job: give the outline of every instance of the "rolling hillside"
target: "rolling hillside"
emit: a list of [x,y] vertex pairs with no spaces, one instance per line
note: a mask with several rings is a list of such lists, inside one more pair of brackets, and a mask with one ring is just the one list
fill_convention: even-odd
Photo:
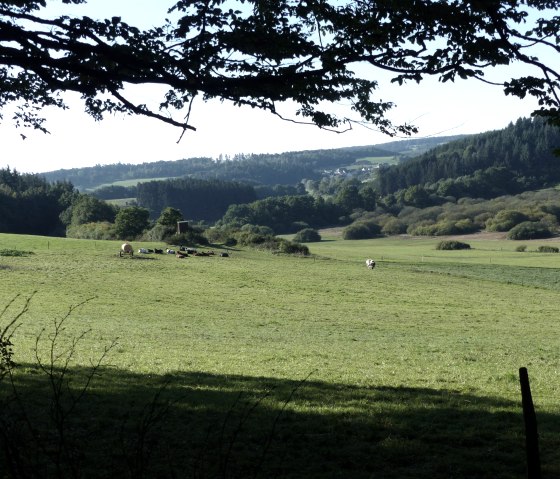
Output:
[[117,184],[131,186],[142,180],[166,179],[187,176],[203,179],[225,179],[265,185],[284,184],[295,184],[303,178],[312,179],[318,178],[324,170],[334,170],[340,168],[351,168],[364,162],[371,163],[392,163],[404,158],[420,154],[442,144],[461,138],[460,136],[405,140],[370,146],[361,146],[329,150],[315,150],[283,153],[271,155],[267,154],[251,154],[217,159],[207,158],[192,158],[173,161],[158,161],[136,165],[119,163],[115,164],[52,171],[42,174],[49,181],[69,181],[81,191],[92,191],[102,186]]

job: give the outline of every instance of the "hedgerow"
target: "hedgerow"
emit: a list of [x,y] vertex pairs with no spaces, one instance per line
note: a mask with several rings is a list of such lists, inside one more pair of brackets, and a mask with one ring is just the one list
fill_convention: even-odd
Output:
[[437,251],[438,250],[462,250],[469,249],[472,247],[468,244],[460,241],[454,240],[446,240],[439,242],[436,246]]

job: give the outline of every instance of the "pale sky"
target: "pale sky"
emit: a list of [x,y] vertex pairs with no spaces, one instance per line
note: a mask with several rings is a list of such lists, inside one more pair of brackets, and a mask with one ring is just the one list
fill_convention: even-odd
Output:
[[[217,158],[220,154],[253,153],[271,153],[377,144],[395,139],[359,126],[343,134],[322,131],[313,126],[297,125],[283,121],[265,112],[218,102],[195,103],[191,117],[191,124],[197,128],[196,132],[187,132],[179,144],[180,130],[152,119],[121,115],[106,118],[103,122],[96,122],[83,112],[83,108],[77,97],[67,97],[71,109],[64,111],[54,109],[46,112],[48,135],[28,129],[15,129],[9,122],[10,115],[4,112],[4,122],[0,124],[0,142],[2,149],[0,167],[11,166],[19,171],[36,173],[65,168],[73,168],[115,163],[138,163],[203,156]],[[431,79],[422,83],[399,86],[391,85],[373,69],[371,74],[383,84],[377,94],[379,99],[396,103],[396,107],[389,116],[397,122],[411,122],[420,128],[418,137],[476,133],[503,128],[520,117],[528,117],[537,106],[535,100],[506,97],[500,88],[469,80],[443,84]],[[118,14],[132,24],[159,24],[165,15],[164,6],[173,2],[158,0],[95,0],[95,7],[63,7],[82,15],[110,17]],[[137,87],[131,92],[137,99],[148,102],[155,94],[155,87]],[[489,75],[490,79],[499,79],[499,71]]]

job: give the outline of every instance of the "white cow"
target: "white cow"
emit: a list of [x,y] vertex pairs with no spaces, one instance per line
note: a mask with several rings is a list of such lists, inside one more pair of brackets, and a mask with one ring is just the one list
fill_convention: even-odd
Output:
[[374,260],[370,259],[368,259],[367,258],[366,263],[367,268],[372,269],[374,269],[376,264]]

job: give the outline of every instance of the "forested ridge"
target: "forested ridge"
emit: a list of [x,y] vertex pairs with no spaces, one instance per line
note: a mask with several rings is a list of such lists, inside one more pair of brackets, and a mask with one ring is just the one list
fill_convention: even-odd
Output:
[[303,178],[314,179],[319,178],[322,170],[342,167],[352,163],[361,158],[379,158],[410,154],[425,151],[434,146],[458,138],[458,136],[395,141],[381,145],[349,147],[340,149],[287,152],[279,154],[240,154],[229,157],[221,157],[215,160],[208,158],[194,158],[171,161],[158,161],[136,165],[120,163],[83,168],[78,168],[48,172],[42,175],[49,181],[65,180],[69,181],[82,191],[119,181],[138,179],[151,179],[188,176],[205,179],[219,179],[239,181],[268,185],[283,184],[295,184]]
[[[294,152],[281,155],[249,155],[215,161],[203,158],[141,165],[109,165],[92,171],[143,171],[147,174],[174,176],[181,166],[187,165],[193,173],[186,176],[159,181],[144,181],[133,187],[110,186],[110,192],[136,198],[136,203],[123,215],[123,209],[87,194],[81,193],[68,181],[48,182],[45,176],[18,173],[9,169],[0,171],[0,228],[2,232],[42,234],[68,234],[77,237],[111,238],[117,235],[122,222],[137,236],[150,227],[166,208],[174,208],[177,217],[207,224],[215,224],[229,235],[230,228],[265,227],[277,234],[295,232],[305,228],[345,225],[350,230],[349,237],[369,237],[381,234],[425,234],[432,235],[466,233],[484,229],[507,231],[520,223],[529,222],[530,234],[553,234],[560,219],[553,190],[530,204],[525,196],[492,203],[482,201],[557,185],[560,181],[560,160],[553,152],[560,147],[560,130],[539,118],[517,120],[505,129],[459,139],[439,146],[412,159],[401,158],[400,164],[350,173],[334,172],[336,165],[388,152],[374,147],[358,147],[335,151]],[[319,172],[315,178],[306,177],[309,171]],[[244,175],[246,181],[231,181]],[[405,151],[395,143],[393,150]],[[272,171],[282,171],[286,176],[280,176]],[[405,143],[409,150],[419,149]]]
[[[417,185],[432,185],[439,182],[436,187],[442,195],[485,197],[489,198],[501,194],[513,193],[554,184],[560,182],[560,158],[553,152],[560,147],[560,129],[547,123],[544,119],[538,117],[529,119],[519,119],[504,129],[471,136],[442,145],[409,161],[380,170],[377,179],[377,189],[380,195],[387,195]],[[471,191],[465,186],[470,183]]]
[[59,181],[52,183],[47,182],[42,176],[30,174],[21,174],[9,168],[0,169],[0,233],[19,233],[43,235],[63,235],[65,229],[60,216],[71,204],[75,196],[74,188],[70,183]]
[[304,226],[319,228],[329,224],[345,225],[344,237],[348,239],[364,239],[382,235],[407,234],[416,235],[442,235],[465,234],[483,230],[506,232],[513,239],[527,239],[554,235],[559,231],[560,211],[557,205],[560,192],[552,188],[560,182],[560,158],[554,153],[560,145],[560,129],[547,123],[541,118],[519,120],[502,130],[472,136],[440,146],[413,159],[379,169],[369,182],[357,178],[325,177],[320,180],[309,180],[305,182],[307,192],[314,198],[290,197],[261,200],[248,205],[232,205],[221,220],[221,225],[241,226],[248,223],[268,226],[276,232],[293,232]]
[[254,188],[250,186],[235,182],[218,180],[204,180],[189,178],[183,178],[167,181],[155,181],[140,183],[137,187],[137,203],[149,210],[151,216],[156,219],[163,209],[170,206],[180,210],[186,218],[213,222],[221,218],[230,204],[238,204],[251,203],[257,199]]

